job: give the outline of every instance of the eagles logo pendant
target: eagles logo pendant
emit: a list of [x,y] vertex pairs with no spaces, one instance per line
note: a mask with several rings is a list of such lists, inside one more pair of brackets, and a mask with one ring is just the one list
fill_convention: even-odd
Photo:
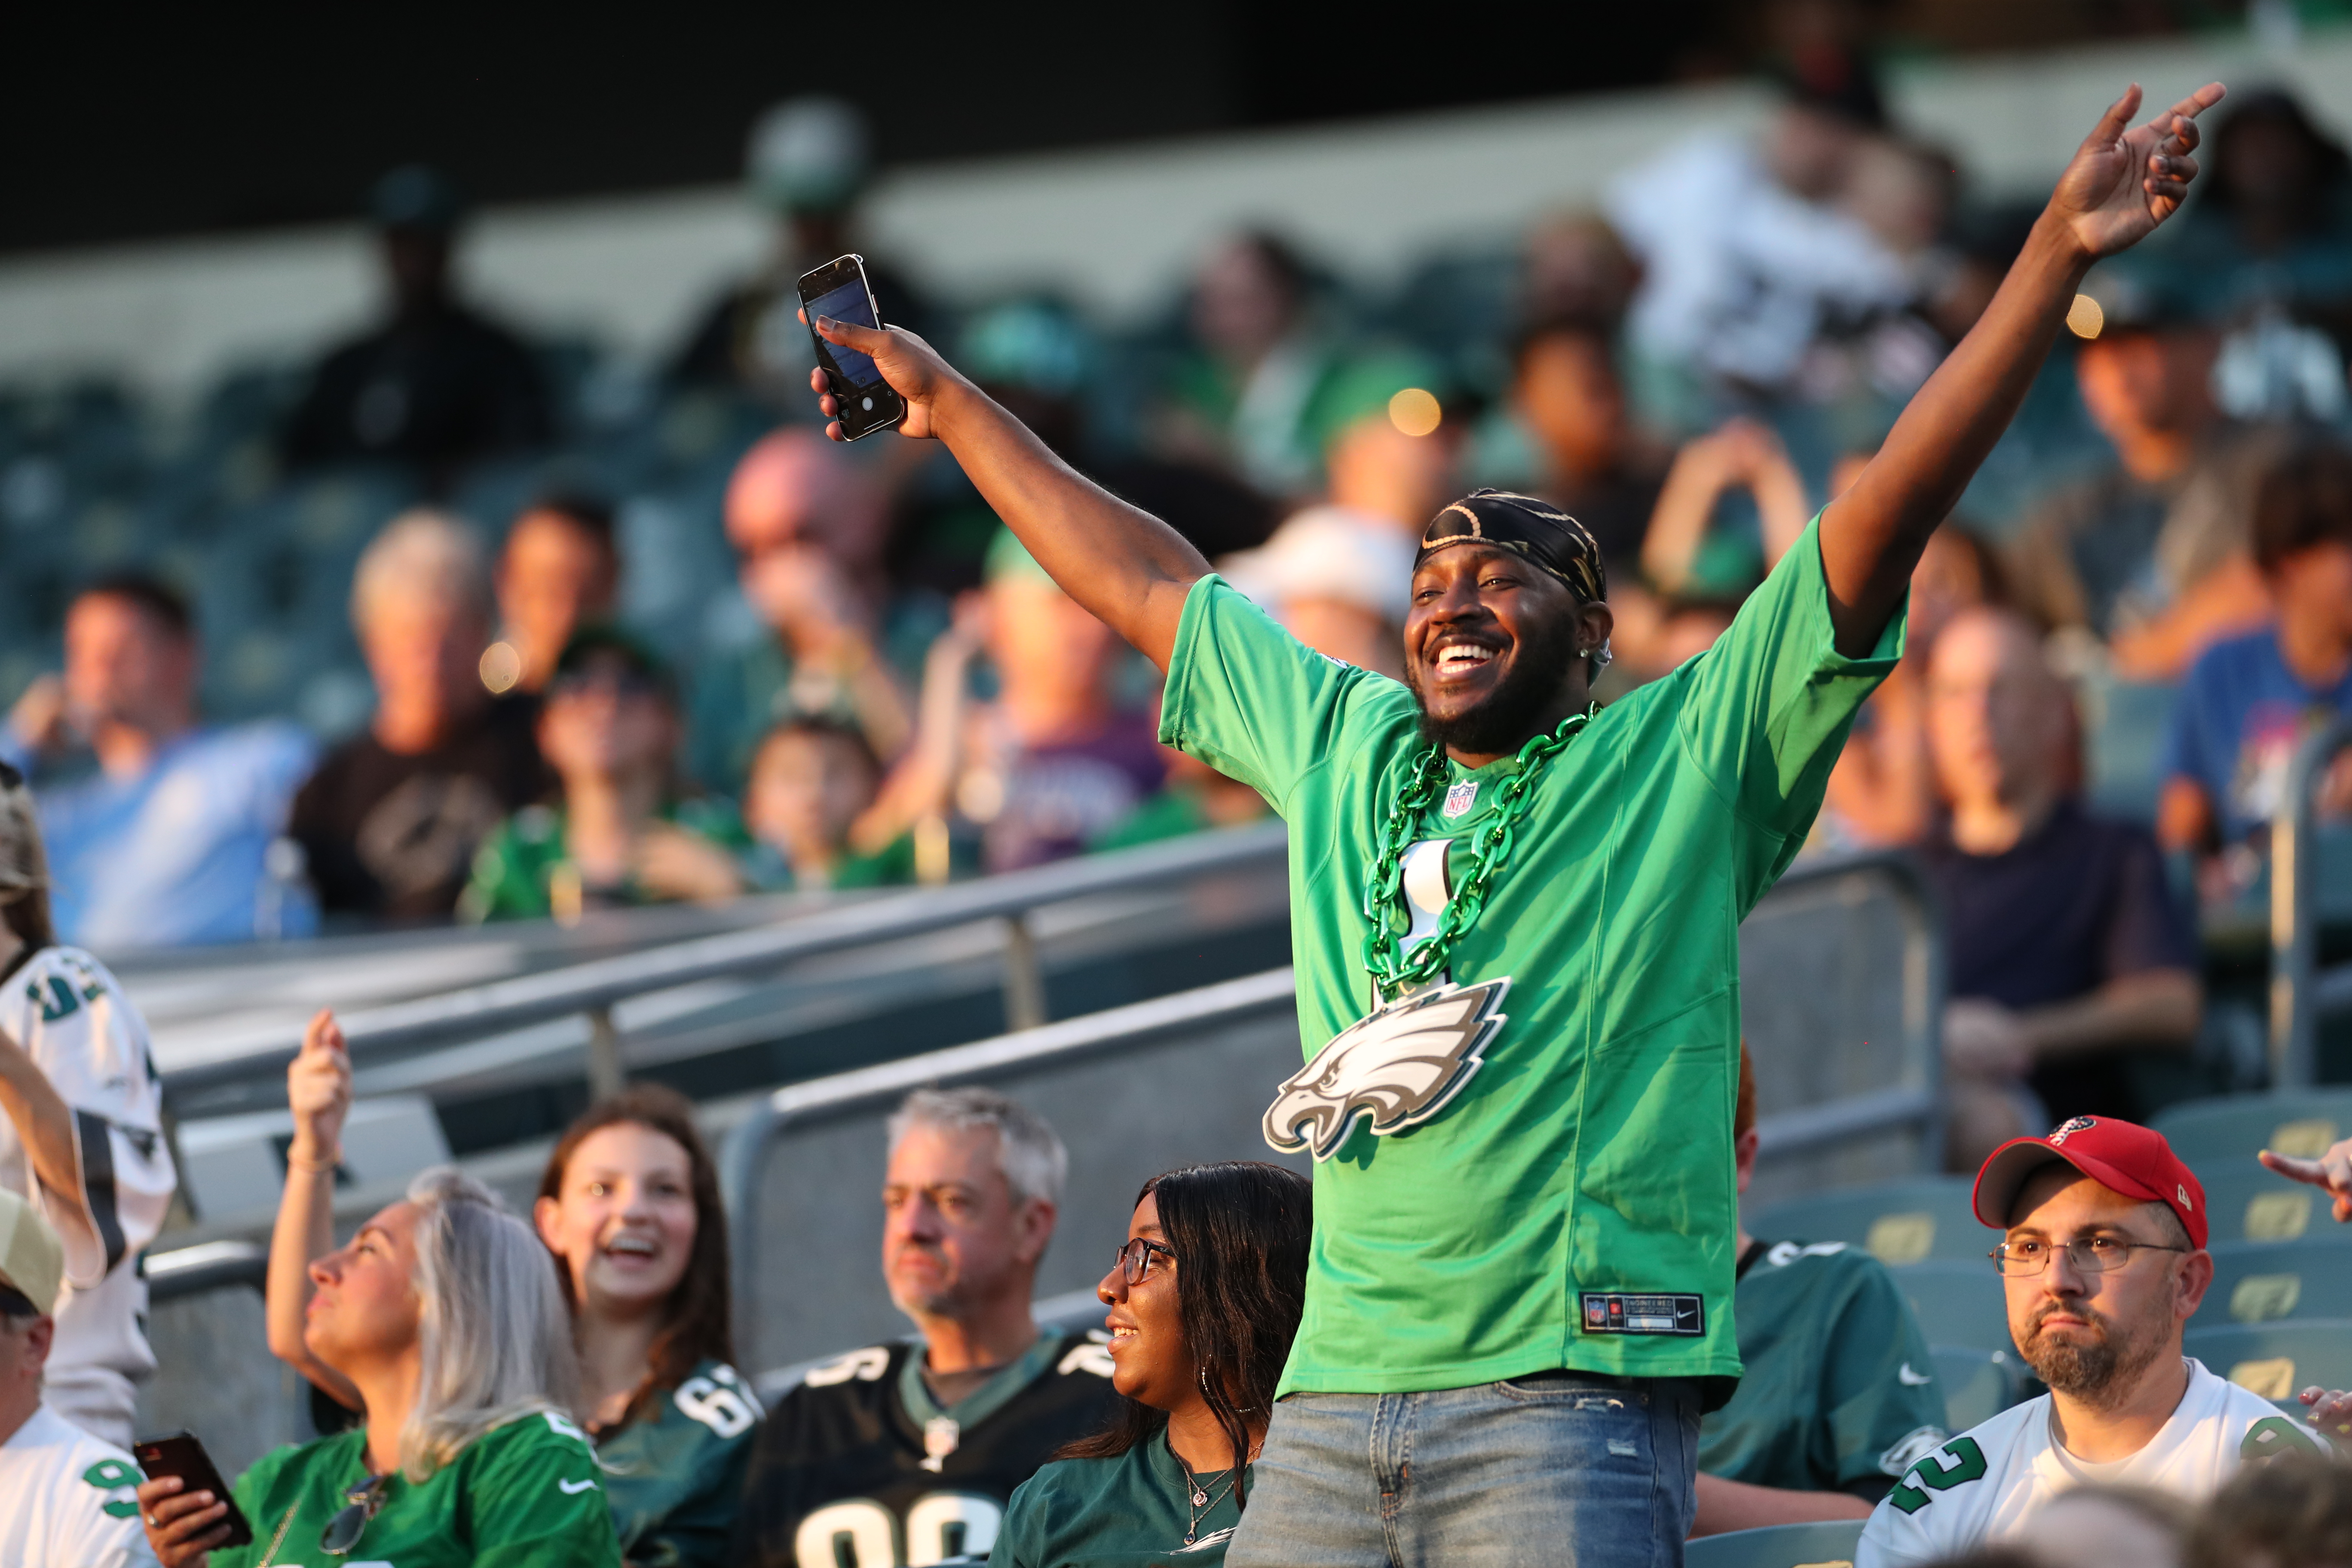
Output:
[[1360,1118],[1377,1136],[1408,1130],[1440,1115],[1483,1064],[1483,1051],[1506,1021],[1499,1010],[1511,983],[1507,976],[1468,986],[1443,984],[1391,1002],[1344,1030],[1297,1072],[1282,1083],[1262,1122],[1265,1142],[1280,1152],[1311,1152],[1318,1162],[1329,1158],[1343,1144]]

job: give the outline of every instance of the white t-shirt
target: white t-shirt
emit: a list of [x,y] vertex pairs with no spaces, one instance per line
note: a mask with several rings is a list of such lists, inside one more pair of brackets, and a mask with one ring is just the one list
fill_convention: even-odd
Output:
[[141,1525],[134,1490],[142,1477],[128,1454],[89,1435],[43,1404],[0,1449],[0,1564],[71,1568],[128,1568],[157,1563]]
[[2029,1516],[2045,1501],[2075,1486],[2092,1481],[2148,1487],[2194,1503],[2215,1493],[2242,1463],[2304,1447],[2325,1451],[2323,1441],[2272,1403],[2212,1373],[2193,1358],[2186,1358],[2189,1384],[2169,1420],[2142,1449],[2124,1459],[2093,1464],[2075,1458],[2052,1438],[2052,1396],[2045,1394],[2015,1406],[1947,1443],[1913,1467],[1869,1517],[1855,1557],[1855,1568],[1885,1568],[1958,1555],[1983,1542],[2013,1539],[2024,1533]]
[[34,1179],[27,1152],[12,1121],[0,1115],[0,1184],[39,1205],[66,1245],[66,1285],[56,1308],[57,1331],[45,1381],[49,1401],[60,1413],[112,1441],[128,1444],[132,1416],[132,1381],[153,1372],[155,1362],[140,1322],[147,1305],[147,1289],[136,1271],[136,1256],[160,1230],[177,1181],[162,1130],[162,1096],[143,1020],[100,961],[77,948],[43,948],[0,985],[0,1028],[19,1043],[75,1115],[84,1193],[56,1194]]

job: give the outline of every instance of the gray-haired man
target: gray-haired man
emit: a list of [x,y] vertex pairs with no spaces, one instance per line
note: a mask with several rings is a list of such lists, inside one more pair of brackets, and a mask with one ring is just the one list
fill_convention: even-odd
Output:
[[920,1340],[870,1346],[811,1371],[769,1417],[751,1462],[732,1558],[758,1568],[879,1568],[987,1555],[1011,1492],[1062,1445],[1101,1427],[1116,1404],[1107,1352],[1083,1336],[1040,1332],[1029,1311],[1036,1269],[1052,1236],[1068,1160],[1058,1136],[1033,1111],[992,1089],[917,1090],[890,1120],[882,1264],[894,1302],[918,1324]]

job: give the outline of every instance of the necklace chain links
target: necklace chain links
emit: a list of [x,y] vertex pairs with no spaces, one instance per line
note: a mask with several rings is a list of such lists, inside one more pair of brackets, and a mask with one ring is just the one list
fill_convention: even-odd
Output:
[[1361,956],[1382,1000],[1426,984],[1444,971],[1459,938],[1475,924],[1515,842],[1517,826],[1528,808],[1542,765],[1563,750],[1597,713],[1597,704],[1565,718],[1556,730],[1531,737],[1517,752],[1518,769],[1496,788],[1493,814],[1470,836],[1471,865],[1461,885],[1447,900],[1433,934],[1406,952],[1402,943],[1412,919],[1403,897],[1403,858],[1413,826],[1446,784],[1446,749],[1434,742],[1416,763],[1381,828],[1375,855],[1366,872],[1362,909],[1369,923]]

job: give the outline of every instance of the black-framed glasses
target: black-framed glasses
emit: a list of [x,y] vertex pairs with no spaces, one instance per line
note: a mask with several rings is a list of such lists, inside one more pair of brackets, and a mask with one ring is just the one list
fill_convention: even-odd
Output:
[[2059,1246],[2040,1239],[2001,1244],[1988,1254],[2000,1275],[2014,1278],[2035,1277],[2044,1272],[2056,1253],[2063,1249],[2071,1266],[2080,1274],[2098,1274],[2123,1268],[2136,1251],[2147,1250],[2184,1253],[2191,1248],[2160,1244],[2132,1242],[2112,1236],[2079,1237]]
[[391,1471],[370,1477],[345,1493],[345,1505],[333,1515],[323,1529],[320,1540],[320,1550],[331,1556],[345,1556],[358,1546],[366,1527],[384,1503]]
[[1126,1284],[1131,1288],[1150,1276],[1153,1256],[1164,1257],[1171,1266],[1176,1260],[1176,1254],[1169,1247],[1143,1237],[1135,1237],[1127,1242],[1118,1249],[1118,1262]]

